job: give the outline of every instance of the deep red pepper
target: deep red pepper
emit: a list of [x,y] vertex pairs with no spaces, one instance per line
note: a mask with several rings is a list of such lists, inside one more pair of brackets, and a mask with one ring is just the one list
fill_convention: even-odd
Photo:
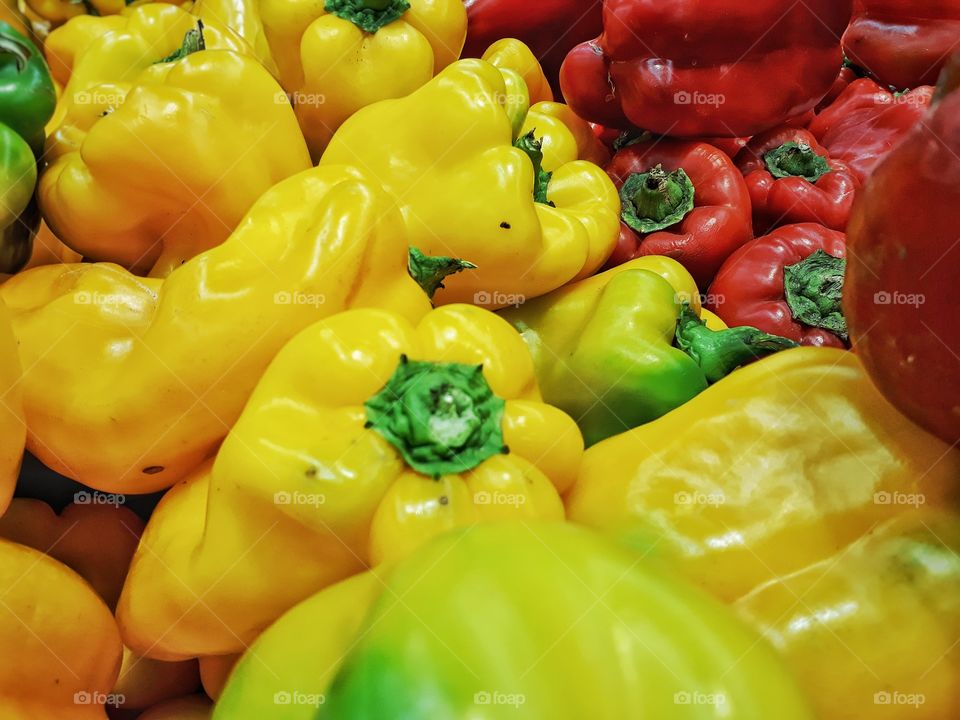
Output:
[[935,108],[879,165],[854,208],[849,227],[850,258],[845,303],[852,341],[868,372],[883,394],[911,419],[949,443],[960,442],[960,315],[956,312],[960,242],[960,56],[955,57],[954,66],[945,73]]
[[883,84],[901,89],[936,83],[939,73],[952,53],[960,49],[960,0],[855,0],[853,18],[843,38],[844,49],[851,61],[868,71]]
[[842,61],[839,39],[851,16],[851,0],[807,0],[791,4],[778,0],[714,0],[708,3],[703,0],[606,0],[603,9],[603,34],[595,40],[582,44],[569,53],[561,71],[561,87],[568,102],[582,118],[623,129],[627,123],[660,134],[683,137],[735,137],[752,135],[778,125],[813,108],[830,88]]
[[815,113],[819,113],[829,106],[845,91],[848,86],[858,78],[857,72],[849,65],[845,63],[826,96],[820,101],[815,109]]
[[818,223],[835,230],[845,230],[860,182],[846,164],[832,158],[809,131],[787,127],[772,130],[754,137],[735,160],[746,181],[752,200],[755,235],[762,235],[779,226],[794,223]]
[[658,139],[632,144],[616,153],[606,169],[620,191],[623,207],[620,240],[607,266],[615,266],[639,256],[664,255],[678,260],[693,276],[701,288],[706,287],[726,258],[752,237],[750,198],[745,181],[731,159],[722,150],[701,142]]
[[815,224],[807,223],[784,226],[745,245],[728,258],[720,270],[707,296],[707,305],[730,326],[749,326],[811,346],[845,347],[846,331],[841,305],[846,246],[844,233]]
[[809,130],[828,151],[831,157],[846,163],[863,184],[876,166],[927,113],[934,88],[924,85],[900,96],[883,88],[870,79],[863,78],[852,82],[831,105],[819,114],[810,124]]
[[544,71],[556,91],[560,89],[558,79],[561,65],[567,53],[578,44],[596,36],[602,29],[602,0],[464,0],[468,15],[468,30],[463,57],[480,57],[492,43],[503,38],[516,38],[528,45],[540,61]]

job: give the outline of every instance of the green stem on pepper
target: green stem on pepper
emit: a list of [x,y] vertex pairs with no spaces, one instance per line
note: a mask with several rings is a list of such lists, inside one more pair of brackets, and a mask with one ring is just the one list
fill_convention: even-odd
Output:
[[622,206],[622,219],[631,228],[645,234],[663,230],[680,222],[693,210],[695,189],[693,183],[681,167],[669,174],[659,165],[645,173],[634,173],[629,176],[620,191]]
[[373,34],[385,26],[399,19],[410,8],[410,4],[405,0],[326,0],[324,10],[329,13],[351,22],[365,32]]
[[819,155],[807,143],[787,142],[779,147],[764,154],[763,158],[769,172],[777,179],[799,177],[807,180],[812,183],[816,183],[825,175],[833,171],[827,159]]
[[784,268],[784,284],[785,296],[794,320],[809,326],[829,330],[846,342],[848,339],[848,330],[842,307],[842,296],[846,263],[845,259],[833,257],[822,250],[818,250],[800,262]]
[[410,246],[408,254],[408,271],[411,277],[419,284],[431,301],[436,291],[444,287],[443,283],[446,277],[470,269],[475,269],[477,265],[464,260],[443,256],[428,256],[417,248]]

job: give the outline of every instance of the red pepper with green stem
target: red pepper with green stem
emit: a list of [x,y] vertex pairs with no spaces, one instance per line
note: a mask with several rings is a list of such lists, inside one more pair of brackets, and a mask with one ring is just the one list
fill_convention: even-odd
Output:
[[809,131],[795,128],[778,128],[754,137],[734,160],[746,180],[753,206],[754,230],[757,235],[762,235],[781,225],[809,222],[818,223],[835,230],[845,230],[860,182],[857,177],[843,162],[833,159]]
[[881,393],[913,421],[951,444],[960,441],[960,316],[956,311],[960,242],[960,54],[944,74],[933,109],[878,166],[854,208],[848,232],[850,255],[844,306],[854,347]]
[[952,53],[960,50],[960,0],[856,0],[852,20],[843,37],[844,50],[853,62],[871,73],[880,83],[902,89],[935,83],[945,63]]
[[751,241],[731,255],[717,274],[708,294],[708,307],[731,327],[748,326],[810,346],[846,347],[847,331],[841,305],[846,253],[845,234],[820,225],[807,223],[784,226],[763,237]]
[[706,143],[661,139],[638,142],[616,152],[606,170],[620,191],[622,207],[620,240],[607,266],[612,267],[639,256],[664,255],[677,260],[689,271],[701,288],[705,289],[728,256],[752,237],[750,197],[745,181],[731,159],[722,151]]
[[740,137],[756,134],[812,109],[830,89],[843,59],[839,39],[850,19],[852,0],[808,0],[791,4],[780,0],[676,0],[656,2],[649,0],[605,0],[603,10],[603,32],[600,37],[574,48],[565,60],[560,79],[564,97],[577,114],[590,121],[621,128],[631,125],[660,134],[682,137]]

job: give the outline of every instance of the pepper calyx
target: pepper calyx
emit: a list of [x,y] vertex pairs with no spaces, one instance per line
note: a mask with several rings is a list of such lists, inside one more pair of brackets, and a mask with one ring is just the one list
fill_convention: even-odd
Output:
[[375,34],[378,30],[402,17],[405,12],[410,9],[410,4],[405,0],[326,0],[324,10],[329,13],[351,22],[366,33]]
[[822,250],[818,250],[798,263],[784,267],[784,288],[786,300],[795,321],[813,327],[821,328],[832,332],[846,342],[849,338],[847,326],[842,307],[842,297],[846,264],[845,259],[832,256]]
[[828,160],[815,152],[809,144],[802,142],[791,142],[783,144],[777,148],[764,154],[763,159],[768,170],[774,178],[781,179],[795,177],[799,177],[816,184],[824,175],[831,173],[832,169]]
[[478,266],[468,261],[444,256],[428,256],[417,248],[410,246],[408,253],[408,273],[420,286],[432,301],[437,290],[444,288],[444,280],[449,276],[470,269],[474,269]]
[[679,223],[693,210],[695,202],[695,186],[684,170],[680,168],[670,173],[666,172],[660,164],[656,167],[644,173],[634,173],[629,176],[620,191],[622,206],[622,219],[631,228],[641,233],[646,234],[663,230]]

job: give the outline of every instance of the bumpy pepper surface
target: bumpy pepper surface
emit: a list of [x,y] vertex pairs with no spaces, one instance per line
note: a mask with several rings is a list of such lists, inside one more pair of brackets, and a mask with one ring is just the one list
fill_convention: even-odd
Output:
[[851,0],[812,0],[788,5],[781,0],[734,0],[650,2],[645,0],[605,0],[603,10],[603,35],[573,49],[564,62],[560,78],[564,96],[578,114],[590,121],[625,129],[631,125],[657,133],[681,137],[739,137],[757,134],[812,109],[830,88],[843,61],[839,39],[851,16]]
[[880,165],[854,211],[849,230],[851,261],[848,274],[845,307],[854,347],[883,394],[912,419],[951,444],[960,441],[960,360],[956,353],[960,343],[960,319],[949,310],[956,290],[960,254],[957,220],[960,191],[960,57],[945,74],[940,99],[932,114],[926,117]]
[[955,642],[960,633],[960,517],[953,513],[929,509],[907,513],[876,526],[864,537],[833,556],[800,571],[761,586],[735,603],[736,610],[777,648],[814,705],[820,720],[845,720],[849,718],[941,720],[955,715],[960,687],[960,659]]
[[853,18],[843,37],[844,52],[855,64],[867,70],[883,84],[902,89],[936,83],[940,72],[951,55],[960,49],[960,0],[855,0]]
[[0,515],[7,509],[15,488],[23,455],[26,435],[26,426],[23,415],[21,380],[21,367],[17,351],[17,342],[11,327],[11,316],[5,304],[0,299]]
[[770,579],[799,570],[828,557],[884,519],[903,512],[902,498],[922,495],[930,507],[957,501],[960,453],[913,425],[880,395],[853,353],[831,348],[799,348],[780,353],[740,369],[665,417],[589,448],[577,481],[568,498],[569,519],[627,537],[640,544],[653,543],[675,569],[724,599],[733,600]]
[[775,129],[754,137],[736,157],[735,162],[745,178],[751,199],[755,235],[760,236],[779,226],[794,223],[819,223],[834,230],[844,231],[860,184],[859,177],[841,161],[832,158],[808,130],[786,127]]
[[[573,525],[535,523],[481,526],[446,534],[388,572],[363,574],[320,593],[293,609],[260,638],[234,673],[213,717],[238,720],[268,716],[277,720],[343,719],[390,720],[418,717],[477,718],[671,718],[683,720],[716,716],[717,708],[736,708],[737,719],[758,720],[774,716],[794,720],[811,718],[805,701],[770,647],[737,621],[729,609],[650,566],[632,553]],[[275,699],[295,690],[301,702],[277,707]],[[304,699],[324,698],[319,707]]]
[[700,315],[700,296],[691,275],[673,260],[656,255],[638,259],[500,313],[521,333],[533,357],[539,383],[546,401],[570,414],[577,421],[588,445],[655,419],[693,398],[709,384],[747,361],[785,347],[779,340],[745,327],[725,332],[726,326],[711,317],[706,328],[693,321],[690,329],[690,354],[674,345],[680,319],[690,313],[683,304],[692,305],[694,321]]
[[0,539],[0,585],[6,589],[0,623],[0,647],[16,654],[15,661],[4,662],[0,674],[0,709],[5,720],[107,720],[104,702],[109,701],[121,660],[121,643],[116,624],[110,610],[82,578],[49,556],[31,548]]
[[[282,0],[260,0],[259,9],[268,42],[279,70],[281,83],[289,95],[314,159],[318,160],[333,134],[344,121],[358,110],[380,100],[403,97],[422,86],[441,70],[458,58],[466,35],[466,12],[460,0]],[[383,148],[382,142],[373,141],[373,145]]]
[[616,265],[639,256],[662,255],[674,258],[691,273],[699,287],[706,288],[719,268],[729,255],[753,237],[749,191],[742,175],[724,152],[706,143],[659,139],[632,144],[617,152],[606,168],[620,192],[622,206],[620,239],[608,264]]
[[[180,59],[164,56],[165,49],[156,48],[155,62],[129,82],[110,82],[84,87],[65,99],[64,121],[48,140],[46,150],[50,165],[41,176],[38,193],[43,216],[57,236],[86,258],[117,263],[135,271],[163,277],[194,256],[225,241],[261,193],[279,181],[311,166],[309,155],[291,106],[278,100],[281,87],[253,57],[226,50],[202,50],[203,37],[196,28],[184,37],[183,47],[196,49]],[[146,40],[133,38],[139,52]],[[110,32],[100,39],[110,41]]]
[[803,345],[846,348],[848,333],[842,307],[842,295],[846,262],[846,239],[843,233],[816,224],[806,223],[781,227],[769,234],[749,242],[732,255],[721,268],[710,289],[708,307],[730,326],[750,325],[769,333],[789,338]]
[[531,519],[563,520],[562,494],[574,480],[584,445],[573,419],[541,401],[531,360],[519,335],[501,318],[475,306],[453,305],[432,311],[416,325],[383,310],[360,310],[343,313],[309,327],[288,343],[269,367],[218,454],[211,474],[202,472],[167,495],[153,515],[131,569],[117,612],[125,639],[134,649],[160,659],[237,652],[288,608],[322,588],[372,565],[402,557],[431,537],[453,527],[494,520]]
[[0,286],[0,297],[11,307],[23,365],[29,369],[22,382],[31,451],[52,469],[105,492],[142,493],[168,487],[189,472],[214,450],[239,415],[251,390],[278,349],[291,337],[312,322],[349,307],[379,306],[415,320],[430,310],[428,298],[407,273],[408,245],[398,212],[371,178],[343,165],[307,170],[275,186],[259,200],[227,242],[184,264],[164,280],[139,278],[115,265],[104,263],[48,266],[28,270]]
[[[542,166],[529,142],[526,150],[514,146],[514,126],[504,107],[508,99],[503,74],[495,67],[481,60],[462,60],[448,67],[424,87],[405,98],[377,103],[358,112],[338,130],[320,163],[352,162],[367,168],[398,201],[412,244],[429,254],[462,258],[477,265],[477,270],[451,278],[435,298],[439,304],[467,301],[497,307],[534,297],[595,272],[607,260],[616,239],[619,202],[610,179],[593,163],[568,157],[566,163],[550,169]],[[390,152],[371,139],[390,136]]]
[[829,153],[832,159],[845,163],[855,174],[862,184],[866,183],[874,169],[893,148],[916,126],[921,123],[929,108],[934,89],[925,85],[900,95],[881,87],[871,80],[863,78],[851,83],[830,106],[821,111],[809,126],[809,130]]

